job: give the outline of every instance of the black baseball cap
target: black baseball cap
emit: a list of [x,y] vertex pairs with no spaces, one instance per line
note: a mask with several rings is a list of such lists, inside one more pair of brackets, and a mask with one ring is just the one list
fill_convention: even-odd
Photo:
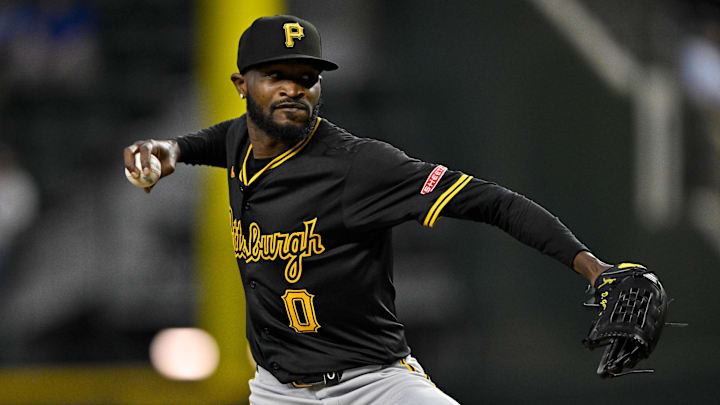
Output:
[[322,70],[334,70],[338,68],[336,64],[322,58],[322,51],[320,34],[314,25],[307,21],[291,15],[275,15],[275,16],[257,18],[252,24],[242,35],[239,41],[237,64],[240,73],[245,73],[248,69],[264,63],[288,60],[296,60],[307,61]]

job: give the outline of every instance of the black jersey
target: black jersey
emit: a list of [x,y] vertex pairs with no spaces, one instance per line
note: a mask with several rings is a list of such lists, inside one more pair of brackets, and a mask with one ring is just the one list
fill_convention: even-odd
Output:
[[315,374],[372,364],[388,364],[409,354],[402,324],[395,315],[391,227],[410,220],[432,228],[442,215],[471,219],[496,225],[522,241],[570,266],[575,255],[585,248],[558,219],[533,202],[500,186],[445,167],[411,158],[387,143],[354,136],[326,120],[318,119],[312,134],[252,173],[247,172],[253,150],[247,134],[247,119],[243,116],[177,139],[184,163],[213,165],[227,168],[230,200],[229,212],[234,252],[245,288],[247,336],[254,359],[286,384],[304,374]]

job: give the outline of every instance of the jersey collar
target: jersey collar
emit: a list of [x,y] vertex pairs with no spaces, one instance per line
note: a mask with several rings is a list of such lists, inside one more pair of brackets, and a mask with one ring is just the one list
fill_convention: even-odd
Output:
[[244,158],[241,171],[238,177],[246,186],[250,185],[266,171],[277,167],[297,154],[308,144],[315,133],[322,119],[319,116],[316,120],[315,126],[309,136],[300,141],[291,148],[276,157],[272,160],[264,167],[256,173],[248,180],[247,176],[246,165],[248,159],[252,151],[252,144],[249,145],[245,158]]

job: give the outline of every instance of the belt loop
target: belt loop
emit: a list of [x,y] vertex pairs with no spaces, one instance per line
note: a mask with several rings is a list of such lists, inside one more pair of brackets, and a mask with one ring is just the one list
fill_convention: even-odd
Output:
[[328,372],[323,374],[323,380],[324,384],[329,386],[331,385],[335,385],[339,383],[341,378],[342,372]]
[[339,384],[341,378],[343,374],[343,371],[337,371],[335,372],[326,372],[321,374],[311,375],[307,375],[302,377],[295,381],[292,381],[291,384],[296,388],[303,388],[321,386],[321,385],[328,386],[333,386]]

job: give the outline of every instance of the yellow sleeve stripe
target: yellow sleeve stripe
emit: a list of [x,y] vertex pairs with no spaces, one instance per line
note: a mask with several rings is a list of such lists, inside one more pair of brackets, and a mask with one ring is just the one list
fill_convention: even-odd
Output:
[[299,142],[291,148],[275,158],[259,171],[248,181],[246,171],[246,163],[252,150],[252,144],[249,146],[244,159],[242,169],[239,177],[244,184],[249,186],[251,184],[266,171],[277,167],[294,156],[308,144],[315,133],[322,119],[318,117],[314,127],[309,136]]
[[430,209],[423,223],[424,226],[433,227],[439,217],[440,213],[447,203],[461,190],[468,184],[473,177],[465,174],[463,174],[459,179],[438,198]]

